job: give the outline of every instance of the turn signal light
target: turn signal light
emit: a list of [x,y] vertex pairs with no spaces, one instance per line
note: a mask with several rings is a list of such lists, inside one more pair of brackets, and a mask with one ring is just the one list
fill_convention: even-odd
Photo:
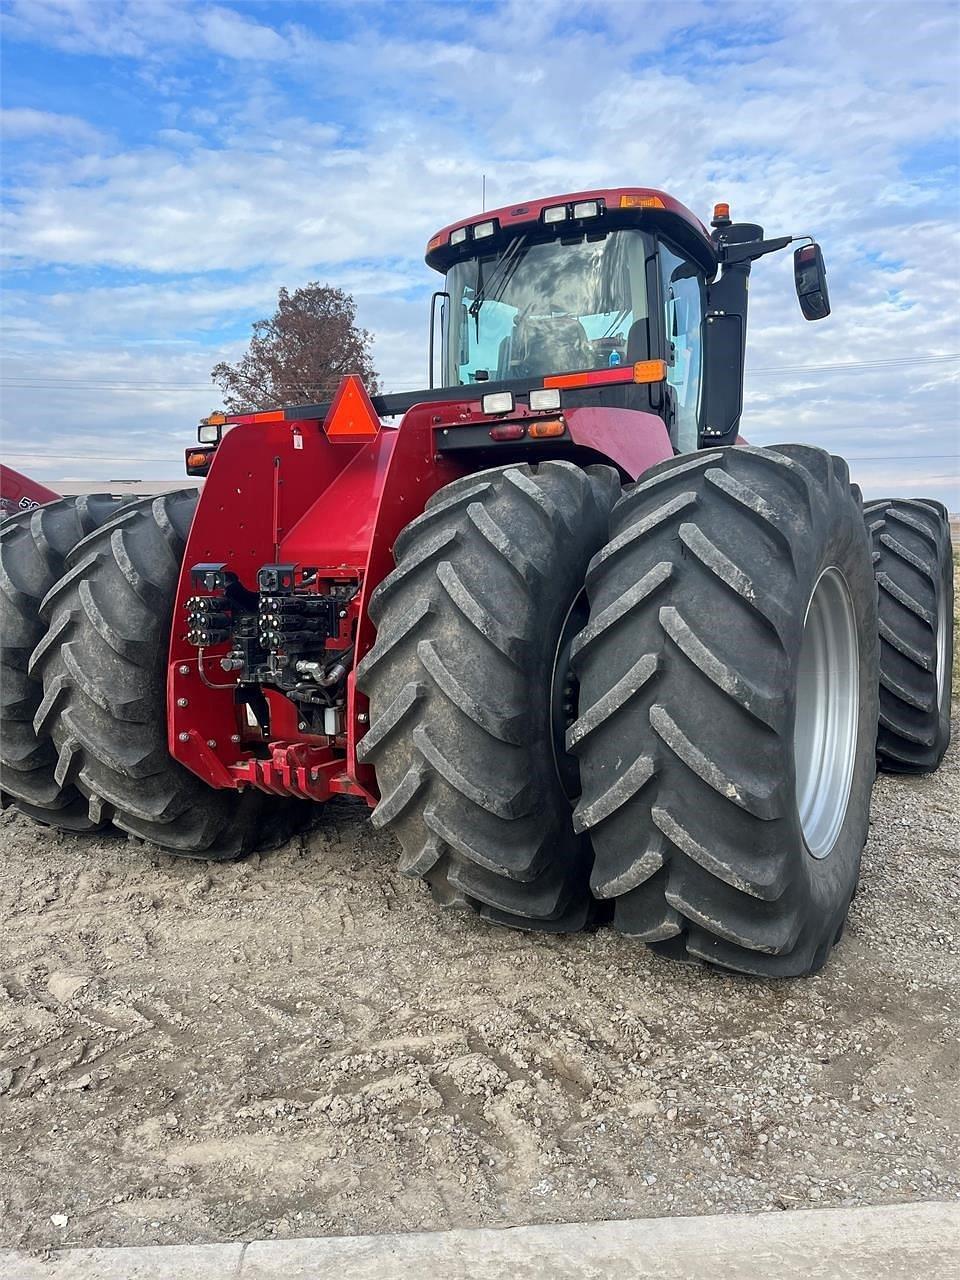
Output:
[[538,439],[561,436],[565,433],[565,422],[561,420],[550,420],[548,421],[540,421],[531,425],[528,430],[529,438]]
[[194,449],[185,451],[185,462],[187,475],[207,475],[215,450],[212,446],[204,449]]
[[638,383],[650,383],[664,381],[667,376],[667,366],[665,361],[658,359],[639,362],[633,364],[633,382]]
[[[508,441],[517,440],[523,438],[526,432],[526,427],[521,424],[506,424],[491,429],[488,434],[492,440],[499,441]],[[531,436],[533,433],[533,429],[531,429]]]
[[620,208],[665,208],[664,202],[659,196],[647,195],[643,195],[635,193],[627,193],[620,196]]

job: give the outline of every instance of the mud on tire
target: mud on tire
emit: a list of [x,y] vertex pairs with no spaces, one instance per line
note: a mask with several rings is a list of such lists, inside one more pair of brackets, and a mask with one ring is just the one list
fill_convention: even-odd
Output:
[[29,658],[46,630],[38,611],[42,600],[63,572],[65,559],[76,543],[114,516],[125,503],[106,493],[63,498],[11,516],[0,522],[0,790],[26,815],[62,830],[85,831],[104,825],[89,818],[87,799],[70,784],[61,786],[54,775],[57,756],[48,734],[37,735],[32,722],[43,696],[42,683],[28,673]]
[[[817,449],[785,445],[769,449],[729,448],[675,458],[658,466],[620,500],[613,514],[611,542],[595,557],[587,577],[591,619],[574,644],[574,664],[581,682],[579,719],[568,732],[568,748],[579,756],[583,794],[575,815],[576,827],[590,835],[595,851],[592,892],[614,903],[616,928],[678,958],[692,957],[748,973],[791,976],[818,968],[839,936],[856,883],[867,830],[877,712],[876,594],[857,490],[851,490],[845,463]],[[794,759],[799,690],[813,641],[803,645],[808,604],[831,568],[846,582],[846,596],[829,572],[822,587],[846,601],[848,671],[859,661],[858,697],[842,684],[847,731],[848,801],[832,811],[837,832],[813,857],[806,843],[816,829],[817,782]],[[823,759],[800,734],[795,755],[808,760]]]
[[369,613],[379,629],[375,645],[358,667],[358,682],[370,699],[370,727],[357,753],[375,766],[382,798],[371,820],[393,829],[402,845],[401,871],[425,879],[440,903],[468,905],[501,922],[558,931],[582,927],[590,910],[588,842],[572,830],[571,805],[558,777],[551,720],[551,691],[559,641],[571,607],[581,594],[585,565],[606,539],[608,514],[620,486],[614,471],[605,467],[582,469],[560,460],[537,466],[517,465],[469,475],[439,490],[395,542],[396,568],[373,593]]
[[880,650],[880,702],[877,753],[879,767],[894,772],[929,773],[939,766],[950,742],[950,712],[953,653],[953,564],[947,509],[935,501],[918,499],[886,499],[865,504],[864,516],[871,539],[878,590]]
[[67,558],[66,571],[45,597],[41,611],[48,629],[31,657],[30,674],[43,683],[43,698],[34,717],[38,735],[50,734],[57,756],[54,773],[59,786],[73,785],[87,800],[92,821],[112,820],[121,830],[177,854],[213,859],[231,858],[249,850],[282,842],[303,820],[305,804],[274,801],[255,791],[214,790],[177,763],[168,753],[165,681],[173,599],[197,495],[192,489],[130,503],[108,523],[79,543]]

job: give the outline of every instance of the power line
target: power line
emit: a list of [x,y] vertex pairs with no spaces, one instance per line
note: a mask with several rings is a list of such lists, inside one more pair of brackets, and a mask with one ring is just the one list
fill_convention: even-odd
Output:
[[[173,382],[137,382],[117,380],[95,382],[83,379],[64,378],[42,381],[14,375],[3,379],[3,384],[12,389],[54,390],[60,388],[75,390],[134,391],[207,391],[215,395],[218,389],[210,383],[196,384]],[[790,373],[805,373],[866,372],[904,366],[916,367],[934,366],[960,360],[960,353],[953,354],[888,358],[876,360],[797,365],[772,366],[746,370],[749,376]],[[276,387],[276,392],[283,394],[321,395],[328,394],[326,388]],[[421,389],[416,386],[395,388],[400,391]]]
[[747,371],[756,374],[764,374],[794,372],[842,372],[878,370],[902,365],[917,366],[935,365],[960,360],[960,354],[889,358],[873,360],[797,365],[771,366]]

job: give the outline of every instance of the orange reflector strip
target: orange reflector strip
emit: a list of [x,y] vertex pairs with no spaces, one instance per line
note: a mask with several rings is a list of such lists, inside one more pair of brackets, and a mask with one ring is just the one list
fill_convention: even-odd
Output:
[[263,423],[281,421],[285,421],[284,410],[280,409],[279,410],[259,412],[254,413],[247,418],[247,422],[258,423]]
[[651,360],[604,369],[549,376],[543,379],[543,388],[574,388],[598,385],[633,382],[638,383],[648,383],[665,380],[666,376],[666,363],[661,360]]
[[528,427],[528,437],[538,439],[561,436],[565,431],[565,423],[561,420],[538,421]]
[[441,232],[428,241],[426,252],[429,253],[443,242],[444,238]]
[[664,200],[657,196],[634,194],[623,194],[620,198],[620,208],[665,208]]
[[348,443],[359,443],[375,438],[381,429],[381,423],[361,378],[355,374],[349,374],[342,379],[323,425],[328,440]]
[[[629,375],[623,368],[619,367],[613,370],[596,371],[547,376],[543,380],[543,388],[570,388],[583,387],[608,382],[622,382],[630,380]],[[614,377],[608,376],[614,373]]]

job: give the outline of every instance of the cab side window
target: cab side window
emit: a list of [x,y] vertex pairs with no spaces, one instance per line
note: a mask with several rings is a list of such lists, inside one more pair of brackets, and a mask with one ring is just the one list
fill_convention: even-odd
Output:
[[705,307],[705,284],[702,271],[665,242],[659,241],[659,256],[666,353],[668,363],[667,382],[673,388],[676,416],[673,428],[674,442],[680,453],[695,450],[698,444],[701,381],[702,375],[702,324]]

